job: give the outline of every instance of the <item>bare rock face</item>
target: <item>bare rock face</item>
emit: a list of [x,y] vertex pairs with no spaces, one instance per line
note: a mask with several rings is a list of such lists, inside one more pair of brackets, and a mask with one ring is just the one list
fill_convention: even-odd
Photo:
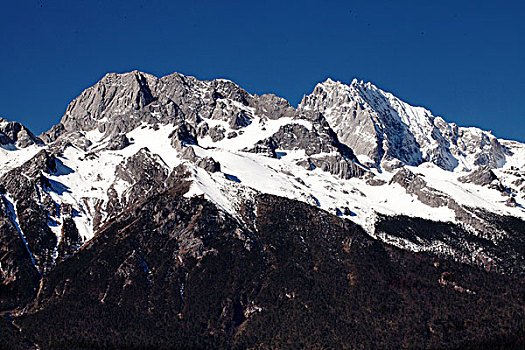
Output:
[[169,136],[171,143],[172,147],[179,151],[181,151],[184,147],[188,145],[197,144],[197,140],[195,135],[196,133],[194,128],[190,125],[183,122],[175,124],[175,128]]
[[215,126],[209,130],[209,135],[214,142],[220,141],[221,140],[225,138],[225,131],[226,131],[223,127],[219,126]]
[[298,124],[290,124],[281,127],[278,132],[271,137],[279,149],[288,150],[304,149],[307,155],[310,155],[322,153],[329,153],[332,149],[330,140],[324,139],[323,138],[326,134],[319,135],[317,132],[308,130],[306,127]]
[[[162,185],[168,177],[169,173],[169,169],[159,156],[150,152],[148,148],[143,148],[135,154],[118,165],[115,171],[116,175],[116,183],[120,180],[129,184],[125,194],[121,194],[120,198],[115,198],[116,204],[112,204],[117,208],[121,209],[130,204],[136,203],[149,194],[154,193],[162,189]],[[114,192],[114,186],[111,186],[110,192]]]
[[339,155],[334,156],[310,157],[305,160],[298,162],[298,164],[308,170],[312,170],[316,168],[320,168],[322,170],[330,173],[340,178],[345,179],[350,179],[350,178],[363,176],[367,171],[360,165],[352,161],[345,157]]
[[130,145],[130,141],[129,140],[125,134],[120,134],[113,136],[110,140],[107,147],[108,150],[121,150]]
[[87,131],[95,129],[99,127],[99,121],[105,117],[112,118],[112,125],[115,131],[126,132],[128,127],[134,124],[140,123],[140,121],[134,121],[130,116],[135,112],[138,117],[147,118],[147,115],[143,113],[145,107],[155,100],[151,90],[156,84],[157,78],[143,73],[134,72],[127,74],[108,74],[98,83],[94,86],[88,89],[79,97],[72,102],[68,107],[61,123],[66,131]]
[[518,205],[514,197],[513,198],[512,196],[508,198],[505,203],[506,203],[507,206],[512,207],[516,207]]
[[211,173],[219,172],[221,170],[220,163],[216,161],[211,157],[203,157],[205,158],[200,158],[196,161],[196,165]]
[[[418,145],[413,136],[399,119],[386,117],[384,125],[382,125],[381,114],[372,108],[365,99],[361,97],[359,86],[353,83],[350,87],[328,80],[324,83],[317,85],[311,95],[304,97],[299,107],[301,109],[318,111],[326,114],[327,120],[339,136],[340,140],[351,148],[358,154],[364,155],[372,160],[375,165],[379,165],[382,159],[386,154],[414,165],[421,164],[422,156],[418,149]],[[330,107],[330,113],[325,112]],[[385,131],[389,131],[388,136]]]
[[277,158],[277,154],[275,151],[278,147],[277,143],[271,138],[266,139],[261,141],[259,141],[252,147],[243,149],[243,151],[252,153],[261,154],[269,157],[276,158]]
[[187,160],[192,161],[190,162],[195,162],[197,159],[198,158],[192,146],[190,146],[183,148],[183,150],[181,152],[181,158]]
[[127,159],[116,168],[116,176],[121,179],[130,183],[134,183],[146,181],[151,178],[153,182],[159,182],[167,177],[166,166],[162,160],[158,155],[151,153],[148,148],[142,148],[133,156]]
[[[95,229],[100,228],[104,221],[109,219],[120,213],[127,208],[131,207],[138,204],[146,198],[157,194],[166,190],[167,188],[177,186],[182,182],[186,182],[188,174],[184,166],[180,165],[171,170],[167,166],[164,162],[158,155],[153,153],[147,148],[142,148],[137,153],[121,162],[117,167],[115,171],[116,176],[114,181],[107,191],[108,201],[104,204],[105,212],[105,216],[97,215],[94,219],[94,225]],[[191,154],[195,155],[190,146],[184,149],[186,153],[191,159]]]
[[46,143],[50,143],[53,142],[66,132],[65,128],[63,124],[59,124],[55,125],[49,130],[41,134],[39,137],[42,140]]
[[486,166],[477,169],[473,171],[469,174],[458,178],[459,181],[465,183],[471,183],[482,186],[488,186],[499,180],[498,178],[490,168]]
[[231,129],[237,130],[242,128],[248,126],[251,122],[250,118],[243,112],[241,111],[242,112],[235,113],[231,119],[229,125]]
[[221,170],[220,163],[216,161],[211,157],[207,157],[201,158],[196,155],[194,150],[192,146],[188,146],[183,149],[181,155],[182,158],[189,161],[193,163],[199,167],[211,173],[219,172]]
[[432,207],[440,207],[448,205],[449,200],[448,196],[441,192],[428,186],[426,181],[422,177],[421,175],[415,174],[406,168],[402,168],[391,178],[390,184],[397,183],[406,189],[407,193],[416,195],[421,202]]
[[61,209],[63,218],[63,222],[61,230],[61,238],[58,244],[57,249],[57,260],[61,261],[69,257],[75,253],[77,249],[81,247],[84,242],[73,219],[74,215],[78,215],[72,207],[72,206],[67,204],[63,204],[60,209]]
[[55,150],[53,151],[59,152],[63,150],[69,146],[73,146],[86,151],[91,147],[93,143],[86,137],[85,132],[79,131],[74,131],[64,134],[60,138],[53,142],[49,144],[49,148]]
[[10,122],[0,117],[0,146],[9,147],[13,147],[24,148],[31,145],[43,145],[43,141],[31,133],[26,127],[21,124],[17,122]]
[[255,108],[253,97],[234,83],[224,80],[202,81],[176,73],[161,78],[135,71],[124,74],[108,74],[99,82],[86,90],[68,106],[60,124],[42,136],[47,140],[55,140],[63,134],[73,131],[88,131],[96,129],[110,136],[128,132],[144,124],[174,124],[178,127],[193,132],[192,128],[197,128],[203,117],[227,121],[233,129],[249,125],[251,117],[246,108]]
[[453,123],[449,124],[439,117],[433,116],[430,111],[420,107],[413,107],[369,83],[354,81],[349,85],[328,80],[316,86],[312,94],[305,96],[298,108],[302,110],[317,111],[325,114],[328,122],[337,134],[340,140],[354,150],[356,154],[370,160],[372,166],[381,167],[385,157],[394,158],[407,165],[416,166],[424,162],[431,162],[446,170],[452,170],[457,168],[470,170],[472,165],[477,166],[485,165],[492,168],[501,167],[511,152],[491,134],[476,128],[460,128]]
[[296,113],[295,109],[284,99],[272,94],[264,94],[257,99],[256,110],[256,114],[263,116],[269,119],[279,119],[285,117],[293,118]]
[[[269,138],[257,142],[254,147],[245,149],[245,151],[263,154],[276,158],[278,157],[276,150],[282,150],[285,154],[287,150],[304,150],[307,156],[314,156],[299,162],[299,164],[307,169],[321,168],[323,171],[327,171],[342,178],[347,179],[356,176],[362,176],[365,172],[365,168],[359,164],[359,162],[350,148],[339,142],[337,135],[331,130],[323,116],[316,113],[306,113],[296,115],[296,120],[307,120],[312,123],[311,129],[299,123],[291,123],[280,127],[278,131]],[[324,153],[337,155],[324,156]]]

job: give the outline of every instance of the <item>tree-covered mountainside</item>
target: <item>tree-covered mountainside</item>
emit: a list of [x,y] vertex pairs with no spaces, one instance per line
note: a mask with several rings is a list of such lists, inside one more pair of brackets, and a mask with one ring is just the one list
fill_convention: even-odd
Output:
[[[49,348],[297,348],[518,348],[523,345],[523,298],[525,286],[520,276],[504,275],[429,254],[405,251],[374,240],[355,224],[297,201],[269,195],[260,195],[252,206],[245,207],[246,218],[255,217],[251,227],[221,212],[203,198],[184,198],[187,183],[182,182],[177,186],[144,201],[123,213],[113,222],[107,225],[84,247],[45,276],[35,301],[16,322],[23,330],[20,334],[25,341]],[[405,218],[383,222],[385,229],[398,230],[409,223]],[[426,222],[427,229],[435,224]]]

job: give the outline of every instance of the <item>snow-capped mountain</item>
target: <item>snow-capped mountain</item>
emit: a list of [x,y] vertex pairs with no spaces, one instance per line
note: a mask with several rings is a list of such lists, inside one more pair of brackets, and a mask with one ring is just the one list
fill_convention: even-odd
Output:
[[[3,285],[22,289],[17,283],[30,280],[35,291],[41,289],[37,282],[78,251],[92,248],[121,217],[140,207],[159,194],[187,183],[184,200],[203,199],[239,225],[236,232],[250,249],[249,232],[258,232],[257,220],[266,209],[259,202],[268,193],[319,208],[328,216],[341,217],[364,228],[370,239],[411,252],[426,252],[488,270],[520,275],[525,272],[523,231],[525,216],[525,145],[514,141],[502,140],[481,129],[459,127],[421,107],[413,107],[369,83],[354,81],[349,85],[329,80],[318,84],[296,109],[285,100],[274,95],[252,95],[229,80],[202,81],[176,73],[160,78],[134,70],[124,74],[109,74],[84,92],[69,105],[59,124],[37,138],[21,124],[0,120],[0,190],[3,206],[4,241],[14,235],[20,242],[0,259]],[[203,254],[201,238],[191,237],[181,243],[196,256]],[[180,214],[155,209],[147,212],[156,220]],[[148,271],[141,255],[134,250],[131,259]],[[32,300],[29,291],[16,299]],[[10,298],[2,305],[17,305]]]
[[398,167],[402,165],[417,166],[425,162],[430,162],[445,170],[454,171],[469,171],[478,166],[487,166],[491,168],[500,168],[513,153],[501,144],[497,138],[490,133],[476,128],[459,127],[453,123],[447,123],[441,117],[433,116],[430,111],[422,107],[413,107],[370,83],[358,82],[355,78],[349,86],[329,79],[316,86],[312,94],[305,96],[299,107],[300,110],[311,110],[323,113],[341,140],[355,151],[363,161],[373,166],[384,167]]
[[[175,168],[182,165],[190,171],[193,181],[189,195],[203,195],[229,214],[237,216],[241,205],[254,191],[273,194],[302,201],[358,223],[372,235],[393,243],[375,230],[378,215],[403,215],[460,224],[477,235],[500,239],[504,236],[473,211],[478,210],[525,219],[523,182],[524,146],[519,143],[501,140],[485,131],[448,124],[422,107],[413,107],[368,83],[354,81],[349,85],[329,80],[316,86],[312,94],[305,97],[297,110],[282,98],[271,95],[252,95],[228,80],[201,81],[177,73],[161,78],[135,71],[127,74],[108,74],[99,82],[85,91],[69,105],[60,123],[38,139],[18,124],[3,122],[5,130],[19,130],[23,137],[10,136],[11,143],[3,149],[4,181],[13,176],[8,172],[35,154],[44,154],[55,163],[43,177],[48,181],[41,189],[37,202],[50,201],[58,207],[70,205],[75,213],[72,217],[83,243],[87,242],[102,225],[124,208],[165,183]],[[52,249],[57,249],[65,219],[60,211],[44,210],[40,215],[47,216],[51,230],[56,233]],[[442,249],[441,242],[433,242],[428,247],[396,242],[414,249]],[[5,197],[16,195],[8,190]]]

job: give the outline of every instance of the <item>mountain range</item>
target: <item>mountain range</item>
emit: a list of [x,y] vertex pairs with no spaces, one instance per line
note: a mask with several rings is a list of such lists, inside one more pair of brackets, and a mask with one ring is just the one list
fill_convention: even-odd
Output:
[[0,119],[0,332],[10,348],[497,348],[520,348],[525,345],[524,311],[525,277],[525,144],[497,138],[491,132],[449,123],[422,107],[413,107],[370,83],[354,80],[349,85],[329,79],[319,84],[295,107],[275,94],[253,95],[227,79],[204,81],[177,73],[159,78],[139,71],[107,75],[70,103],[59,123],[38,136],[19,123]]

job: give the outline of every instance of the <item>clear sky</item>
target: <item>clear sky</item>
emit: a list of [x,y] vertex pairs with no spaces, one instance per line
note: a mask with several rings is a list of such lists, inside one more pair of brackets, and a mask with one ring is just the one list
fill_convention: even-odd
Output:
[[315,84],[329,77],[348,83],[355,77],[368,81],[412,104],[425,106],[449,121],[465,126],[479,126],[501,137],[525,141],[525,1],[330,1],[197,1],[147,1],[13,0],[2,2],[0,17],[0,116],[24,123],[37,134],[58,123],[68,103],[108,72],[123,72],[137,69],[161,76],[175,71],[202,79],[230,78],[251,93],[276,93],[297,106],[303,95],[311,92]]

